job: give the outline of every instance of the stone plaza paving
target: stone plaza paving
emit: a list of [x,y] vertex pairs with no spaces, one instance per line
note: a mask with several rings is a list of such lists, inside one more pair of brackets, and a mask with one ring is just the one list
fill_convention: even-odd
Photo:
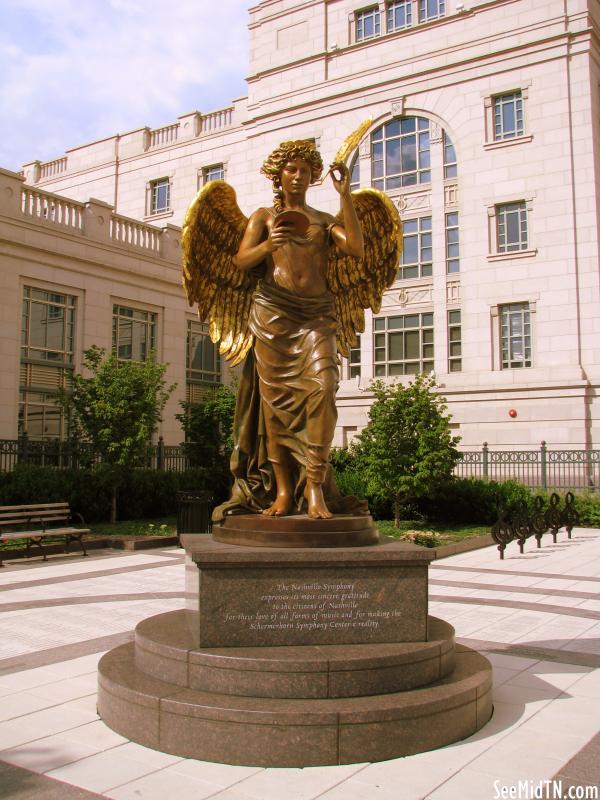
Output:
[[548,795],[532,795],[539,781],[561,780],[563,797],[589,797],[600,782],[600,530],[578,528],[570,541],[562,531],[555,545],[548,536],[539,551],[532,543],[522,556],[513,543],[501,562],[494,546],[434,561],[430,569],[430,613],[455,625],[457,640],[484,653],[494,665],[494,715],[483,729],[466,740],[435,751],[379,763],[300,769],[282,769],[230,766],[177,757],[140,747],[109,730],[96,714],[96,666],[102,653],[132,638],[134,626],[145,617],[183,607],[183,551],[176,548],[120,554],[109,551],[94,552],[87,558],[74,555],[8,563],[0,572],[0,797],[14,800],[105,797],[120,800],[176,798],[180,800],[409,800],[495,800],[499,797],[559,797],[552,786]]

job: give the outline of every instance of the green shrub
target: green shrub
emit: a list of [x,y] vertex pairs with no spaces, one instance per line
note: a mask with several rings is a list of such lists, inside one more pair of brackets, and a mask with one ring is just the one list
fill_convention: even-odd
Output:
[[522,503],[531,508],[532,494],[528,488],[514,481],[501,482],[454,478],[438,486],[435,491],[421,498],[418,504],[418,510],[425,518],[453,522],[491,525],[497,520],[499,507],[508,508],[513,507],[518,503]]
[[[13,471],[0,473],[0,505],[9,505],[68,501],[72,510],[82,514],[87,524],[110,519],[112,479],[107,470],[100,468],[93,470],[60,470],[32,465],[18,465]],[[222,502],[227,495],[228,487],[222,480],[218,482],[212,481],[206,470],[199,468],[180,473],[154,470],[128,470],[120,473],[117,498],[119,519],[153,518],[171,515],[176,512],[176,492],[184,490],[208,490],[212,492],[216,503]]]

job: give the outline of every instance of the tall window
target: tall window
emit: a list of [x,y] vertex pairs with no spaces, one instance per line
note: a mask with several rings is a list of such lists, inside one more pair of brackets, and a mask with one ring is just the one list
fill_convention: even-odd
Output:
[[170,182],[168,178],[162,178],[150,182],[149,213],[152,215],[162,213],[170,209]]
[[380,317],[374,319],[374,376],[393,376],[415,374],[432,370],[434,365],[434,346],[433,313],[423,313],[398,316]]
[[225,176],[225,172],[223,164],[215,164],[202,169],[202,185],[204,185],[211,181],[216,180],[224,180]]
[[113,350],[120,360],[145,361],[156,348],[157,313],[127,307],[115,304],[113,308],[112,339]]
[[419,117],[406,117],[399,119],[394,119],[382,126],[372,133],[372,187],[386,190],[419,184],[431,181],[430,160],[430,137],[429,120]]
[[351,164],[350,169],[350,189],[353,191],[360,188],[360,160],[358,154],[357,154]]
[[499,253],[506,253],[528,249],[528,225],[526,204],[523,200],[515,203],[504,204],[496,206],[497,249]]
[[424,22],[436,19],[444,16],[446,12],[445,8],[446,4],[445,0],[419,0],[419,22]]
[[448,372],[458,372],[462,370],[462,342],[461,319],[461,310],[448,310]]
[[372,38],[380,34],[380,13],[377,6],[372,7],[356,13],[356,41],[361,41]]
[[412,26],[412,0],[396,0],[396,2],[392,2],[387,5],[387,32],[391,32],[401,30]]
[[432,276],[432,218],[428,216],[403,222],[403,249],[398,274],[398,279],[411,279]]
[[456,273],[460,271],[459,250],[459,217],[458,212],[452,212],[445,215],[446,229],[446,269],[447,273]]
[[524,134],[522,93],[519,90],[514,92],[493,97],[494,139],[498,141],[517,137]]
[[457,160],[454,146],[448,134],[444,131],[443,134],[443,146],[444,168],[444,178],[453,178],[457,176]]
[[76,297],[24,286],[22,312],[19,426],[21,431],[26,430],[29,436],[34,439],[63,438],[66,434],[66,421],[63,411],[55,403],[58,389],[68,389],[72,383]]
[[532,363],[531,342],[531,323],[529,303],[525,302],[504,305],[500,307],[500,332],[502,363],[502,369],[531,367]]
[[221,363],[217,345],[212,342],[209,335],[208,324],[195,320],[188,320],[187,327],[186,368],[187,392],[187,400],[193,402],[199,399],[198,393],[202,395],[202,387],[221,383]]
[[361,373],[361,336],[357,335],[357,342],[350,350],[348,362],[348,377],[351,378],[360,377]]

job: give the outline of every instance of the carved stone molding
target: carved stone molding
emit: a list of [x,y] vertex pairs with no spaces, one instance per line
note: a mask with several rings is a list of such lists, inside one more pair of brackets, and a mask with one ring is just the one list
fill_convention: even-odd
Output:
[[419,193],[414,193],[406,194],[391,198],[393,202],[400,212],[401,213],[407,213],[415,211],[427,210],[431,208],[431,192],[421,192]]
[[424,285],[426,286],[405,287],[401,288],[398,294],[395,298],[392,293],[389,299],[391,301],[387,305],[391,306],[396,304],[403,308],[415,305],[430,305],[433,301],[433,285]]
[[430,143],[434,144],[441,143],[442,139],[442,135],[443,131],[441,126],[437,123],[433,121],[430,121]]
[[405,99],[404,97],[392,100],[390,110],[391,115],[395,117],[400,116],[404,113]]
[[360,142],[359,147],[359,157],[362,159],[371,158],[371,139],[370,134]]
[[460,281],[456,280],[457,281],[448,281],[446,287],[446,296],[447,304],[454,304],[460,302],[461,298],[461,290]]
[[458,185],[456,184],[444,185],[444,201],[445,207],[456,206],[458,203]]

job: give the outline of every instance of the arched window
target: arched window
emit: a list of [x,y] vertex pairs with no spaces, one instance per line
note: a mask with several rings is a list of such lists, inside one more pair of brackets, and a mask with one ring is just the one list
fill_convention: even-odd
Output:
[[430,145],[430,121],[422,117],[408,116],[391,120],[371,133],[372,167],[372,186],[377,189],[388,190],[431,182]]
[[[344,374],[349,378],[391,377],[435,369],[440,373],[461,371],[460,253],[457,156],[452,139],[440,124],[423,116],[409,115],[390,119],[371,131],[368,148],[361,147],[350,160],[351,188],[370,187],[385,191],[400,210],[403,227],[404,246],[397,273],[397,284],[390,292],[380,312],[369,319],[359,344],[353,350]],[[446,276],[452,277],[451,289],[446,291],[446,301],[438,301],[433,291],[434,280]],[[435,353],[434,331],[438,341]],[[440,346],[445,338],[447,347]]]

